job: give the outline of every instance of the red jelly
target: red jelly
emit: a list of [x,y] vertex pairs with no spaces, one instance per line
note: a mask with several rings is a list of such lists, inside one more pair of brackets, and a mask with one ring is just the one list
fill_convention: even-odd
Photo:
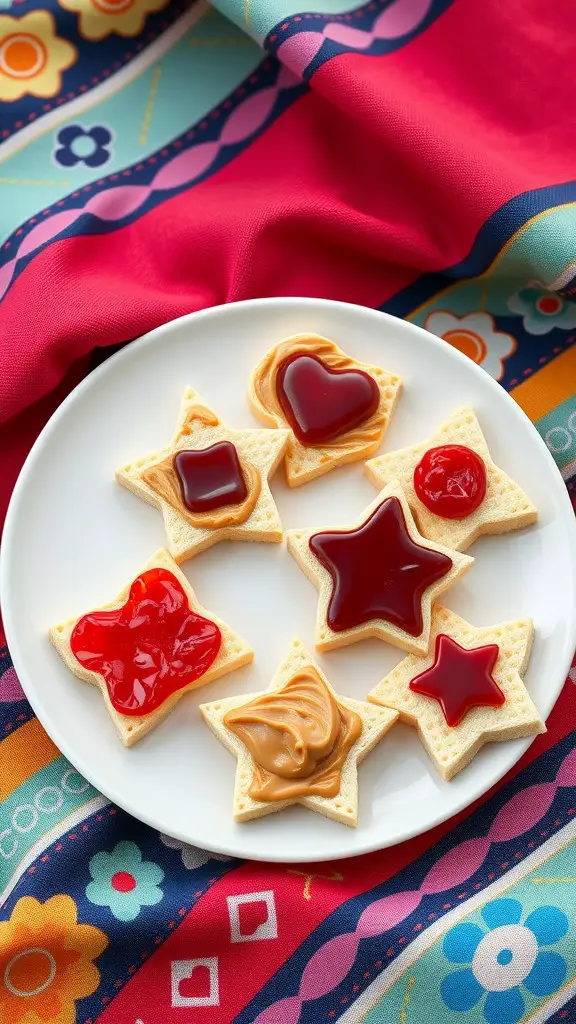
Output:
[[105,680],[112,705],[120,714],[138,716],[155,711],[169,696],[202,676],[214,662],[221,645],[221,632],[216,624],[191,610],[188,599],[180,583],[172,573],[162,568],[154,568],[144,572],[132,583],[126,603],[120,609],[94,612],[80,618],[71,635],[70,644],[74,655],[84,668],[101,674]]
[[426,671],[415,677],[409,685],[412,691],[439,701],[448,726],[453,727],[459,724],[470,709],[480,706],[499,707],[505,703],[505,697],[492,675],[499,653],[499,647],[493,644],[469,650],[462,647],[447,635],[439,634],[436,639],[434,664]]
[[201,450],[182,450],[174,456],[174,467],[180,486],[183,504],[192,512],[197,514],[213,511],[229,505],[241,504],[247,498],[247,490],[236,448],[231,442],[223,441]]
[[326,620],[333,631],[347,630],[373,619],[382,619],[414,636],[420,635],[423,628],[422,599],[427,588],[447,574],[453,568],[450,557],[415,543],[409,535],[400,501],[392,496],[383,502],[363,525],[352,531],[314,534],[309,541],[310,549],[330,573],[334,584]]
[[296,352],[281,363],[276,378],[276,390],[281,407],[296,437],[302,444],[310,446],[322,445],[359,426],[374,414],[380,404],[380,392],[375,380],[367,373],[357,370],[334,370],[316,356]]
[[427,451],[415,469],[413,481],[416,495],[430,512],[447,519],[460,519],[469,516],[481,505],[486,493],[486,470],[483,460],[472,450],[465,446],[453,444],[433,448]]

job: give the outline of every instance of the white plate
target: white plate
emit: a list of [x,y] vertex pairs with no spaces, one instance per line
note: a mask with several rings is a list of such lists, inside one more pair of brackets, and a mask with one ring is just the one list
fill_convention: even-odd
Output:
[[[161,514],[114,483],[114,468],[170,440],[184,386],[190,383],[224,419],[236,426],[256,425],[244,398],[250,370],[268,347],[288,335],[311,330],[331,338],[358,359],[383,366],[403,376],[405,390],[384,443],[390,449],[418,441],[463,403],[475,407],[496,462],[523,486],[541,511],[538,525],[512,535],[482,539],[472,547],[477,564],[447,595],[446,604],[478,626],[529,615],[535,620],[536,638],[526,683],[542,715],[548,716],[566,677],[574,645],[576,610],[576,529],[565,486],[542,440],[518,406],[489,376],[462,355],[416,326],[365,308],[322,300],[281,298],[244,302],[201,312],[163,326],[108,360],[79,386],[59,408],[37,442],[16,485],[6,524],[2,563],[2,605],[9,646],[25,693],[52,739],[85,777],[121,807],[163,832],[217,852],[263,860],[308,861],[345,857],[384,847],[419,834],[458,812],[492,786],[520,757],[529,740],[489,745],[452,783],[444,783],[432,767],[413,729],[396,725],[360,768],[359,826],[354,830],[298,807],[241,825],[231,818],[235,761],[205,726],[197,709],[201,701],[265,688],[295,634],[313,649],[317,593],[282,545],[220,544],[184,565],[202,603],[229,622],[257,651],[253,665],[184,698],[163,724],[130,751],[121,746],[96,688],[82,684],[67,670],[45,636],[49,625],[111,600],[164,540]],[[375,495],[359,463],[289,492],[279,471],[272,485],[285,527],[341,525],[354,518]],[[318,658],[338,692],[360,698],[401,659],[402,653],[379,641],[367,641]]]

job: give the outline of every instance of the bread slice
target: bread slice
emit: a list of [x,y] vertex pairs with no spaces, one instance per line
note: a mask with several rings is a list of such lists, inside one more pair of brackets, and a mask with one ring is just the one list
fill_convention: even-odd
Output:
[[[224,425],[193,389],[188,386],[183,395],[176,429],[170,444],[120,468],[115,472],[118,482],[163,513],[169,552],[176,561],[181,562],[196,555],[221,540],[280,543],[283,535],[280,517],[269,487],[269,480],[282,459],[289,437],[288,431],[256,429],[235,430]],[[242,521],[230,525],[214,526],[215,516],[208,514],[196,519],[184,514],[182,510],[163,498],[144,478],[146,472],[182,450],[204,449],[223,441],[229,441],[235,446],[245,477],[255,470],[259,479],[259,495],[250,514]]]
[[[420,443],[395,451],[382,454],[366,463],[366,474],[379,490],[392,480],[398,480],[403,488],[421,533],[428,539],[442,543],[459,551],[465,550],[482,534],[498,534],[522,528],[535,522],[538,515],[537,510],[520,486],[494,464],[475,412],[471,407],[464,407],[452,414],[433,436]],[[447,519],[430,512],[416,495],[413,483],[414,470],[427,451],[446,444],[455,444],[467,447],[481,457],[486,469],[486,495],[478,509],[464,519]]]
[[[215,623],[221,631],[222,641],[216,658],[204,675],[169,696],[159,708],[144,716],[130,716],[119,713],[112,705],[104,677],[99,673],[86,669],[76,658],[70,646],[70,639],[75,626],[81,616],[67,620],[50,628],[48,636],[68,668],[79,678],[98,687],[102,694],[106,708],[124,745],[130,747],[161,722],[186,692],[197,689],[230,672],[253,661],[254,652],[245,641],[224,622],[201,605],[187,579],[166,550],[162,549],[154,554],[134,577],[147,570],[155,568],[166,569],[174,575],[187,595],[192,610]],[[132,583],[132,579],[114,600],[89,610],[96,611],[117,609],[124,604]]]
[[[375,453],[386,430],[401,392],[402,382],[400,377],[376,366],[360,362],[347,355],[332,341],[316,334],[299,334],[283,340],[268,352],[252,372],[249,390],[249,404],[256,415],[266,426],[290,429],[285,461],[286,480],[290,487],[300,486],[344,464],[368,458]],[[375,414],[366,423],[322,446],[303,445],[292,431],[277,398],[275,382],[277,370],[284,359],[295,352],[317,356],[329,367],[340,370],[360,370],[370,375],[376,382],[380,391],[380,404]]]
[[[343,526],[290,530],[287,535],[288,549],[308,577],[319,591],[316,633],[316,648],[321,651],[332,650],[365,639],[376,637],[402,649],[417,654],[424,654],[428,650],[430,634],[431,610],[433,602],[464,574],[474,564],[471,557],[454,551],[442,544],[424,539],[418,531],[403,491],[396,481],[383,489],[377,497],[362,513],[356,522]],[[452,562],[452,569],[424,592],[422,603],[423,627],[421,634],[415,637],[399,627],[382,619],[373,619],[352,628],[337,632],[328,625],[328,611],[333,589],[332,579],[329,572],[311,550],[309,544],[311,537],[322,532],[334,530],[348,532],[356,530],[363,525],[383,502],[390,497],[396,497],[401,504],[409,537],[425,549],[438,552],[449,557]]]
[[251,753],[238,736],[224,724],[224,717],[228,711],[245,705],[262,694],[244,694],[200,705],[200,710],[206,722],[217,737],[237,759],[233,812],[234,820],[242,822],[279,811],[292,804],[298,804],[349,826],[357,826],[358,788],[357,766],[394,723],[398,717],[396,712],[336,694],[326,678],[298,637],[293,642],[289,652],[277,671],[267,692],[278,692],[298,673],[309,668],[315,670],[338,703],[359,715],[362,722],[362,733],[350,750],[342,767],[340,791],[336,796],[330,798],[317,795],[299,797],[295,799],[274,801],[257,801],[249,795],[255,763]]
[[[415,727],[426,750],[443,779],[449,780],[465,767],[485,743],[519,738],[545,732],[545,726],[522,681],[529,660],[534,634],[533,624],[529,619],[506,622],[492,626],[476,628],[446,608],[436,605],[433,612],[431,634],[431,653],[424,658],[412,656],[405,658],[368,693],[368,700],[399,712],[401,720]],[[449,727],[438,700],[412,691],[409,683],[435,664],[435,638],[440,634],[447,635],[463,648],[470,649],[495,644],[500,650],[491,675],[505,697],[505,703],[499,707],[475,707],[470,709],[457,726]]]

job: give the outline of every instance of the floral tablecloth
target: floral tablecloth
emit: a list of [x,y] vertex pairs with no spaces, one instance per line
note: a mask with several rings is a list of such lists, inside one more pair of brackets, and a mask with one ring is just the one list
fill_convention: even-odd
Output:
[[[19,469],[38,431],[68,390],[115,347],[171,318],[208,305],[255,296],[297,294],[331,297],[381,308],[425,326],[474,360],[511,392],[543,436],[576,504],[576,141],[572,96],[576,44],[570,0],[547,5],[531,0],[374,0],[352,9],[349,0],[322,0],[321,10],[307,10],[300,0],[221,0],[214,9],[199,0],[0,0],[0,514],[2,519]],[[0,658],[0,1024],[205,1024],[329,1024],[333,1021],[390,1024],[518,1024],[522,1021],[576,1021],[576,746],[575,668],[542,735],[513,773],[474,809],[408,844],[355,860],[299,868],[238,862],[184,845],[131,819],[94,790],[57,751],[30,709],[4,646]]]

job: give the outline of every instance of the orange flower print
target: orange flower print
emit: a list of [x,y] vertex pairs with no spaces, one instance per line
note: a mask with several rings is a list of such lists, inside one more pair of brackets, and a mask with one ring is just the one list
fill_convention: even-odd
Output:
[[51,12],[34,9],[20,18],[0,14],[0,101],[16,101],[27,95],[46,98],[56,95],[60,90],[62,73],[74,64],[77,58],[76,47],[56,35],[56,25]]
[[77,908],[73,899],[66,895],[57,895],[42,903],[31,897],[22,897],[15,906],[10,919],[0,924],[0,1024],[76,1024],[76,1001],[94,993],[100,983],[100,972],[93,962],[108,945],[108,937],[95,926],[77,923]]

